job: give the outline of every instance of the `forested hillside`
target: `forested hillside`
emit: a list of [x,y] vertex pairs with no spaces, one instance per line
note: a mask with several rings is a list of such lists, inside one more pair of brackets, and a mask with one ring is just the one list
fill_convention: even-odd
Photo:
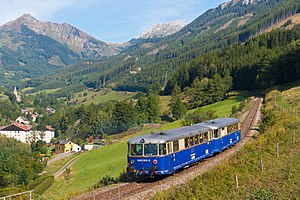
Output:
[[[208,99],[213,90],[218,90],[219,98],[223,99],[225,94],[229,89],[240,90],[261,90],[276,84],[282,84],[300,79],[299,61],[300,57],[300,27],[299,25],[290,30],[276,30],[256,37],[243,44],[240,43],[228,48],[224,48],[199,57],[179,69],[175,74],[168,82],[165,88],[165,94],[170,94],[174,91],[184,91],[185,97],[190,99],[190,103],[194,106],[204,105],[215,101],[212,99]],[[219,84],[222,83],[220,77],[223,77],[223,80],[228,80],[228,77],[232,77],[232,86],[227,84],[222,87],[215,87],[209,80],[215,80],[219,76]]]
[[278,22],[287,21],[289,17],[299,13],[300,2],[296,0],[272,0],[268,1],[254,1],[248,4],[243,1],[234,1],[220,5],[219,7],[209,10],[189,24],[176,34],[164,38],[143,40],[138,42],[119,55],[97,61],[80,63],[65,70],[57,76],[47,79],[47,83],[37,80],[26,81],[22,83],[22,87],[28,86],[29,82],[35,82],[38,88],[54,88],[56,81],[63,87],[80,82],[89,87],[97,88],[102,87],[111,87],[117,90],[134,91],[141,91],[146,92],[150,89],[153,91],[160,91],[178,68],[190,64],[185,64],[200,56],[215,50],[225,48],[238,43],[243,43],[252,37],[260,34],[274,25]]

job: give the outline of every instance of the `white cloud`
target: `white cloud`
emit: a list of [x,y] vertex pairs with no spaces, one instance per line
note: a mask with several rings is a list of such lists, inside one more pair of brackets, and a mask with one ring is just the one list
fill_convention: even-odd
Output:
[[78,0],[0,0],[0,10],[1,14],[0,21],[0,25],[1,25],[18,17],[26,13],[28,13],[39,19],[43,19],[51,17],[54,13],[59,11],[62,9],[69,7],[85,6],[90,4],[94,2],[96,2],[96,0],[84,0],[86,1]]

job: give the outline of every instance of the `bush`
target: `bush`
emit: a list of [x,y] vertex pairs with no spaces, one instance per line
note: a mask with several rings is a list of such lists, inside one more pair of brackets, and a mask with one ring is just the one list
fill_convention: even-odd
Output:
[[0,189],[0,197],[2,197],[10,195],[21,192],[23,191],[19,188],[7,188],[5,189]]
[[117,183],[118,183],[118,178],[115,178],[108,175],[105,175],[107,176],[101,178],[93,187],[93,189],[95,189],[110,185]]
[[115,178],[108,175],[105,175],[107,176],[101,178],[92,188],[93,189],[95,189],[110,185],[120,182],[127,182],[128,180],[127,174],[124,169],[122,173],[120,173],[119,177],[117,177]]
[[28,191],[29,190],[34,190],[34,192],[40,195],[44,193],[53,183],[54,181],[54,177],[52,176],[48,176],[38,179],[30,184],[26,187]]
[[215,111],[209,110],[205,112],[203,112],[203,111],[199,109],[191,113],[187,114],[183,122],[183,125],[186,126],[190,126],[192,124],[203,122],[212,119],[217,118],[217,114],[216,116]]

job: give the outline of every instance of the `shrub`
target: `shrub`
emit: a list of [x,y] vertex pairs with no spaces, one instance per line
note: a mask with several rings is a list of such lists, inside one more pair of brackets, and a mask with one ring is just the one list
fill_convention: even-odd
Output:
[[40,195],[44,193],[52,184],[54,181],[54,177],[52,176],[46,176],[44,177],[43,177],[34,181],[35,182],[30,183],[26,188],[28,190],[34,190],[34,192]]
[[34,192],[40,195],[41,195],[52,185],[54,181],[54,177],[52,176],[50,177],[44,181],[39,185],[35,188],[34,187]]
[[189,125],[197,123],[206,121],[212,119],[213,119],[217,117],[215,113],[215,111],[211,110],[204,112],[199,109],[191,113],[187,114],[183,122],[184,127],[185,126],[189,126]]
[[105,175],[107,176],[101,178],[93,187],[93,189],[95,189],[99,188],[113,184],[118,183],[118,178],[115,178],[108,175]]
[[19,188],[6,188],[4,189],[0,189],[0,197],[2,197],[10,195],[21,192],[23,191]]

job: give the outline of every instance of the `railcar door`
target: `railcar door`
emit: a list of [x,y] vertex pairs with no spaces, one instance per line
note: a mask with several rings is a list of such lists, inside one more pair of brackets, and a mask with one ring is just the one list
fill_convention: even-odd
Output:
[[220,131],[218,129],[214,129],[216,130],[213,130],[213,141],[212,139],[213,152],[216,153],[220,152],[221,148],[221,138]]

